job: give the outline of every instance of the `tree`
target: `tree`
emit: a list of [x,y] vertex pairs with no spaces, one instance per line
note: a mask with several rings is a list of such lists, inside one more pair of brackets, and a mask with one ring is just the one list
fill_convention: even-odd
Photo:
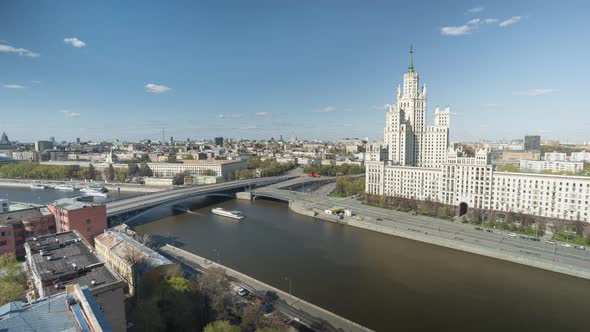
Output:
[[199,279],[199,287],[201,291],[207,298],[207,303],[212,311],[213,315],[218,319],[228,318],[228,313],[226,308],[233,307],[233,297],[229,290],[230,288],[230,281],[223,268],[217,267],[211,267],[202,273]]
[[205,327],[203,331],[206,332],[240,332],[240,328],[238,326],[232,325],[231,325],[229,321],[225,320],[220,320],[209,324]]
[[171,153],[168,157],[168,162],[176,162],[177,160],[177,159],[176,155],[172,154]]
[[209,169],[208,169],[203,172],[203,175],[208,176],[216,176],[217,174],[217,172],[213,170]]
[[122,183],[126,182],[126,181],[128,177],[128,171],[127,171],[123,169],[116,169],[115,172],[115,177],[116,181]]
[[184,180],[185,174],[181,172],[175,175],[173,179],[173,184],[176,185],[182,185],[184,184]]
[[16,256],[12,253],[7,253],[0,256],[0,306],[19,299],[26,289],[25,278],[20,263],[16,260]]
[[138,165],[134,163],[128,165],[128,169],[127,173],[129,178],[131,178],[139,176],[140,171]]
[[95,180],[96,176],[96,172],[94,166],[91,164],[89,164],[89,166],[87,170],[87,175],[86,179],[93,180]]
[[104,171],[105,175],[105,178],[109,181],[114,181],[115,179],[115,170],[111,163],[110,165],[109,163],[109,167]]
[[256,329],[256,332],[284,332],[285,330],[284,328],[280,327],[264,327]]
[[147,164],[148,163],[141,163],[139,169],[139,175],[143,177],[149,177],[153,176],[153,172],[152,171]]
[[263,318],[264,312],[261,305],[257,304],[251,304],[244,308],[241,317],[241,321],[240,326],[242,331],[247,332],[253,332],[260,326],[262,318]]
[[185,154],[184,156],[183,154],[183,159],[186,160],[194,160],[194,156],[191,154]]

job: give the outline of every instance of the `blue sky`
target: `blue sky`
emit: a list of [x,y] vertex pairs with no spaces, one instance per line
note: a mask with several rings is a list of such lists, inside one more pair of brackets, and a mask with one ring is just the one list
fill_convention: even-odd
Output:
[[590,141],[590,110],[586,101],[590,64],[590,24],[587,19],[590,1],[315,1],[298,0],[238,1],[217,0],[213,1],[0,1],[0,132],[5,130],[12,140],[31,141],[55,136],[57,140],[130,139],[160,139],[162,128],[177,139],[214,137],[263,138],[295,135],[309,139],[330,139],[344,137],[381,138],[386,116],[383,105],[393,102],[395,90],[407,68],[409,44],[414,46],[414,65],[428,87],[430,116],[435,105],[452,106],[451,140],[519,138],[528,132],[563,141]]

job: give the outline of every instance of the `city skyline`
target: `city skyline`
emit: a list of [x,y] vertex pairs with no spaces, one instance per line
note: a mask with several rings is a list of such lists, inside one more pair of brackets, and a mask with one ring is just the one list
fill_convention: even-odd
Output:
[[[457,1],[450,5],[377,3],[370,9],[360,2],[329,2],[325,3],[260,1],[254,7],[229,1],[212,4],[180,3],[175,8],[160,4],[142,7],[138,3],[98,4],[91,9],[72,2],[32,5],[19,2],[3,2],[0,6],[0,67],[4,75],[0,79],[0,106],[3,110],[0,132],[5,131],[12,141],[32,141],[55,136],[57,140],[160,139],[162,129],[179,140],[219,136],[252,139],[295,135],[304,139],[335,139],[343,137],[381,138],[386,105],[394,102],[398,79],[407,67],[409,45],[414,45],[414,66],[429,90],[428,121],[431,125],[435,105],[450,106],[453,126],[452,141],[522,138],[526,134],[540,134],[543,138],[574,142],[590,141],[584,130],[590,123],[584,115],[583,84],[589,65],[583,60],[588,46],[569,40],[582,40],[586,24],[583,14],[589,5],[573,2],[569,6],[547,3],[541,7],[532,2],[489,2]],[[568,15],[554,15],[567,10]]]

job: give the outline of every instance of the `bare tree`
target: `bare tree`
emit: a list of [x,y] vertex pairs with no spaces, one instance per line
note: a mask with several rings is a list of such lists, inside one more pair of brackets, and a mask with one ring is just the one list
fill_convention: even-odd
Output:
[[251,304],[244,308],[241,317],[241,323],[240,325],[241,331],[248,332],[254,332],[257,328],[261,326],[261,324],[264,313],[261,305],[257,304]]
[[209,307],[211,308],[216,319],[221,319],[228,318],[228,312],[227,308],[233,307],[233,297],[230,291],[230,280],[226,274],[225,269],[217,267],[212,267],[203,272],[199,279],[199,284],[201,292],[206,296]]

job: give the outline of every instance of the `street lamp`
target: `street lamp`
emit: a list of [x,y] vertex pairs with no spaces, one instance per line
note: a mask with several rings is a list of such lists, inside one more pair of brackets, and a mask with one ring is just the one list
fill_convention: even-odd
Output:
[[292,280],[286,276],[285,275],[284,280],[289,281],[289,292],[291,301],[293,304],[292,288]]
[[217,249],[213,249],[213,251],[217,253],[218,263],[218,265],[222,265],[220,263],[220,253]]

